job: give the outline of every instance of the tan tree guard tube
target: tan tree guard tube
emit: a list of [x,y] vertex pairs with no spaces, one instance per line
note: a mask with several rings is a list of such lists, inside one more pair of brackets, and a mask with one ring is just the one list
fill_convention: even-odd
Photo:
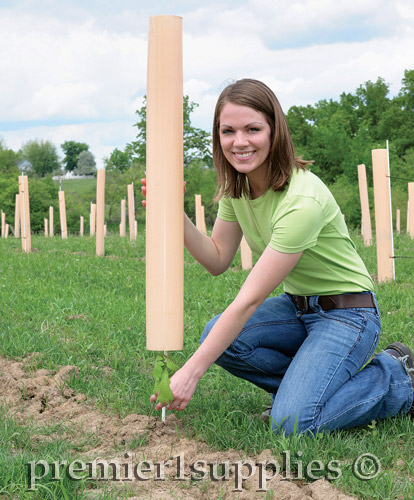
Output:
[[28,177],[23,175],[19,177],[19,189],[20,211],[21,241],[22,239],[22,250],[27,253],[31,253],[31,238],[30,215],[29,193],[28,182]]
[[372,157],[375,213],[376,239],[377,255],[378,283],[395,279],[394,262],[392,222],[391,203],[390,181],[387,149],[377,149],[372,151]]
[[64,191],[59,191],[59,205],[60,223],[61,233],[62,239],[67,239],[68,235],[67,230],[66,207],[65,202],[65,196]]
[[80,237],[83,237],[84,235],[84,216],[80,216]]
[[245,270],[250,270],[252,267],[252,252],[244,236],[243,235],[240,246],[241,252],[241,259],[242,269]]
[[47,218],[44,218],[44,234],[46,238],[49,236],[49,229],[48,225],[49,226],[48,222],[49,222]]
[[401,222],[400,209],[397,209],[396,212],[396,230],[397,234],[400,234]]
[[95,236],[96,220],[96,204],[92,203],[91,202],[90,219],[90,236]]
[[14,234],[15,238],[19,238],[20,236],[20,199],[19,194],[15,194],[15,215],[14,230]]
[[96,256],[104,256],[104,241],[105,233],[104,229],[105,223],[105,169],[98,169],[97,172],[96,202]]
[[1,215],[1,238],[4,238],[5,236],[5,231],[6,219],[6,215],[2,210]]
[[202,225],[202,231],[204,234],[208,234],[207,233],[205,218],[205,208],[203,204],[201,207]]
[[134,192],[134,188],[133,183],[127,186],[128,209],[128,217],[129,229],[130,241],[134,241],[136,239],[135,218],[135,207]]
[[414,182],[410,182],[409,184],[408,182],[408,229],[411,239],[413,239],[414,237]]
[[358,172],[359,188],[361,208],[362,220],[363,236],[364,242],[364,246],[370,246],[372,243],[372,233],[370,213],[369,206],[368,191],[366,173],[366,169],[364,163],[357,166]]
[[201,195],[197,194],[195,196],[195,208],[196,226],[201,232],[203,228],[202,223],[202,206]]
[[183,80],[182,57],[182,18],[174,16],[156,16],[150,18],[148,52],[147,109],[147,169],[146,230],[146,307],[147,349],[161,351],[181,350],[183,346],[184,272],[184,188],[183,165]]
[[49,237],[53,237],[54,235],[54,210],[53,206],[50,206],[49,209]]
[[407,213],[406,224],[407,228],[406,232],[409,233],[409,201],[407,201]]
[[9,233],[9,224],[6,224],[5,227],[5,233],[4,238],[6,238],[7,240]]
[[126,202],[124,198],[122,201],[121,199],[121,213],[120,232],[120,237],[125,237],[126,235]]

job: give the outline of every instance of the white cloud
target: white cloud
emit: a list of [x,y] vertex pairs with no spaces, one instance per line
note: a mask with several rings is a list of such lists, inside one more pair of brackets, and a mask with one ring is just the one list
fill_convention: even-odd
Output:
[[204,2],[200,8],[188,1],[167,2],[163,0],[151,6],[142,0],[125,0],[119,4],[94,1],[69,0],[65,2],[18,0],[0,8],[0,133],[15,150],[23,141],[37,137],[51,140],[58,145],[67,140],[87,142],[98,158],[108,155],[114,147],[122,148],[135,137],[136,109],[141,107],[146,85],[147,33],[150,16],[156,14],[183,14],[184,90],[199,106],[192,115],[193,125],[210,130],[215,102],[220,91],[229,80],[244,77],[262,78],[276,92],[285,111],[292,105],[312,104],[323,98],[338,98],[341,92],[353,92],[362,83],[382,77],[389,83],[393,94],[398,91],[404,69],[411,69],[414,50],[414,7],[411,0],[349,0],[345,3],[334,0],[228,0]]
[[0,114],[3,120],[35,120],[60,117],[89,119],[103,116],[107,119],[122,116],[133,111],[132,104],[137,92],[145,90],[146,52],[146,41],[141,38],[98,30],[91,19],[82,25],[69,26],[62,20],[53,19],[47,22],[40,16],[23,17],[13,20],[11,16],[1,16],[0,23],[2,64],[0,66],[0,92],[5,98],[0,101]]

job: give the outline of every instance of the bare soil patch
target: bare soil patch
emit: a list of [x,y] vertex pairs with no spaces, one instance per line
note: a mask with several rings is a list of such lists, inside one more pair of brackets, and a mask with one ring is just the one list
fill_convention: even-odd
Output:
[[[253,499],[302,500],[352,500],[353,498],[333,488],[327,480],[319,480],[309,484],[296,480],[289,480],[278,474],[267,482],[263,477],[272,475],[272,470],[266,469],[260,462],[268,464],[272,459],[271,450],[265,450],[258,456],[246,456],[239,451],[231,449],[225,452],[212,451],[206,443],[187,436],[180,420],[173,414],[168,415],[165,423],[161,423],[161,417],[132,414],[122,419],[116,416],[100,413],[93,405],[89,404],[85,395],[77,393],[67,385],[71,377],[76,377],[80,370],[75,366],[63,366],[56,372],[43,369],[35,369],[37,353],[21,361],[14,361],[0,357],[0,402],[5,401],[15,419],[22,423],[34,422],[38,427],[61,424],[57,434],[79,444],[82,450],[78,457],[87,464],[109,464],[109,479],[119,474],[119,480],[110,482],[112,488],[129,488],[133,499],[198,499],[232,499],[249,500]],[[100,492],[92,488],[87,498],[95,498]],[[268,491],[259,491],[261,472],[263,486]],[[247,477],[251,473],[251,477],[243,481],[241,476]],[[97,469],[102,471],[103,465],[98,465]],[[242,491],[234,491],[239,486]]]

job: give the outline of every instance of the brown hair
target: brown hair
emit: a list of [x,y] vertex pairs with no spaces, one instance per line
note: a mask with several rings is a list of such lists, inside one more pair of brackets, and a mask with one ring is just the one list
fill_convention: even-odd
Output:
[[225,157],[221,148],[219,131],[220,123],[220,114],[225,104],[229,102],[255,109],[264,115],[271,129],[271,146],[269,156],[268,181],[268,187],[276,191],[282,191],[289,180],[294,166],[306,170],[307,166],[312,161],[306,161],[296,155],[285,116],[278,100],[272,90],[260,81],[252,79],[241,79],[227,86],[222,92],[218,99],[215,110],[213,125],[213,159],[217,172],[217,188],[215,201],[219,200],[223,195],[233,198],[239,198],[244,195],[248,196],[248,188],[246,180],[246,174],[237,172]]

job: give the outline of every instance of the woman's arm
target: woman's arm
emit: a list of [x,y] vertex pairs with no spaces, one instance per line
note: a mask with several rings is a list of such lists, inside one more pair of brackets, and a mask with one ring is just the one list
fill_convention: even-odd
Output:
[[[170,386],[174,396],[173,401],[168,405],[168,409],[177,409],[182,410],[186,407],[196,388],[198,381],[216,359],[222,354],[238,335],[255,310],[286,277],[300,259],[302,252],[293,254],[282,253],[267,247],[247,278],[235,299],[226,309],[216,323],[203,343],[181,369],[176,372],[171,379]],[[161,409],[164,404],[158,403],[156,409]],[[151,400],[156,401],[156,395],[152,395]]]
[[197,229],[190,219],[185,214],[184,227],[184,232],[185,246],[195,259],[213,275],[218,275],[224,272],[230,265],[236,253],[241,241],[242,233],[238,222],[232,222],[216,219],[211,236],[207,236]]
[[[230,265],[240,244],[242,233],[238,222],[228,222],[217,218],[210,238],[197,229],[188,216],[184,214],[184,242],[186,247],[195,259],[213,275],[218,275],[224,272]],[[141,179],[142,186],[141,189],[145,199],[146,196],[146,178]],[[142,203],[146,208],[146,199]]]

